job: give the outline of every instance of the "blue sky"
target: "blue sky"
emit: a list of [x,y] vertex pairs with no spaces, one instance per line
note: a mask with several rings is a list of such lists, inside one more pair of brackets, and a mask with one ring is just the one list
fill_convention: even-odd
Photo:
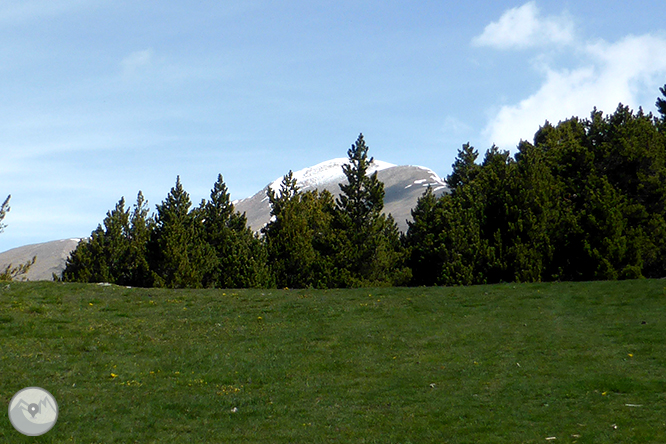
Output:
[[587,117],[593,106],[612,113],[619,102],[653,112],[659,86],[666,84],[666,3],[662,1],[552,1],[482,2],[323,0],[295,1],[241,1],[3,0],[0,4],[0,196],[13,195],[4,233],[0,234],[0,251],[31,243],[87,236],[122,196],[131,204],[141,189],[152,208],[165,197],[178,175],[195,203],[207,197],[218,173],[223,174],[233,199],[246,198],[291,169],[296,170],[342,156],[362,131],[372,155],[386,162],[427,166],[445,178],[461,145],[468,141],[483,153],[494,143],[513,152],[520,138],[529,140],[546,119],[554,123],[574,115]]

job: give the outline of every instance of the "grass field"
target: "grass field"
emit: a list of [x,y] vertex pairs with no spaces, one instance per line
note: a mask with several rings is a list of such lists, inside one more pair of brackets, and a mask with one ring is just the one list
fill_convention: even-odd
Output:
[[0,393],[6,410],[12,395],[25,386],[40,386],[52,392],[59,405],[59,419],[53,430],[38,438],[25,437],[13,429],[5,412],[0,420],[0,441],[40,443],[180,443],[229,442],[294,443],[341,442],[360,443],[666,443],[666,280],[640,280],[619,282],[515,284],[458,288],[382,288],[346,290],[166,290],[60,283],[13,283],[0,285]]

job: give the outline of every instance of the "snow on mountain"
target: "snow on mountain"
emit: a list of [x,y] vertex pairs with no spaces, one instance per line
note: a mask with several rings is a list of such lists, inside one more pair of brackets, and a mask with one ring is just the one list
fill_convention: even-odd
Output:
[[[302,192],[309,189],[332,183],[339,183],[346,179],[342,169],[343,165],[349,164],[349,158],[337,158],[322,162],[316,165],[293,172],[293,177],[297,180],[297,184]],[[373,160],[368,169],[368,175],[375,173],[374,172],[383,170],[397,166],[387,162],[377,160]],[[280,177],[271,183],[269,186],[273,191],[278,193],[283,177]]]
[[[384,183],[385,194],[384,205],[384,213],[393,215],[401,231],[407,231],[407,220],[411,220],[411,209],[415,206],[418,199],[425,191],[430,186],[437,195],[447,192],[448,188],[444,180],[429,168],[415,166],[401,166],[375,159],[368,169],[368,175],[378,171],[378,179]],[[301,191],[307,191],[312,189],[327,190],[336,196],[340,194],[339,184],[347,182],[342,167],[350,161],[346,158],[335,158],[292,173]],[[270,206],[266,192],[271,189],[278,193],[282,181],[282,177],[275,180],[251,197],[233,202],[237,211],[246,214],[248,224],[254,231],[258,231],[270,221]]]
[[411,166],[414,168],[420,169],[425,171],[429,174],[429,178],[423,179],[416,179],[411,183],[406,185],[404,189],[410,188],[415,185],[419,185],[423,188],[432,187],[433,192],[438,193],[438,192],[446,190],[448,187],[444,179],[440,178],[435,172],[430,169],[426,167],[418,166]]

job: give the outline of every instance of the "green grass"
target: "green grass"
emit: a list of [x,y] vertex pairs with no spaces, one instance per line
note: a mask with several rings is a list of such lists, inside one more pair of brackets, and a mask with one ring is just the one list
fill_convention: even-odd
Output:
[[0,284],[0,393],[6,410],[13,394],[27,386],[41,386],[54,394],[60,409],[57,425],[48,433],[35,439],[16,433],[5,413],[0,419],[0,442],[56,443],[245,442],[278,443],[352,442],[357,443],[666,443],[666,280],[640,280],[619,282],[515,284],[458,288],[388,288],[343,290],[166,290],[51,283]]

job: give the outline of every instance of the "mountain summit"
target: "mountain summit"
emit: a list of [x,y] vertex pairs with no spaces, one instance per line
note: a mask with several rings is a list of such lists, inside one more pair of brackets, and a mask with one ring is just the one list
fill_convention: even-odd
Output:
[[[418,199],[430,185],[437,196],[448,191],[447,183],[433,171],[427,168],[418,166],[399,166],[379,160],[373,160],[368,170],[368,174],[378,173],[379,180],[384,183],[385,196],[384,201],[384,213],[392,215],[396,221],[400,230],[404,232],[408,229],[407,220],[411,220],[411,209],[415,207]],[[315,189],[320,191],[327,190],[336,197],[340,195],[339,183],[348,183],[341,167],[349,162],[348,158],[335,158],[292,173],[301,191],[307,191]],[[233,202],[237,211],[246,213],[248,224],[254,231],[258,231],[270,221],[270,205],[267,193],[269,187],[278,193],[282,176],[251,197]]]
[[[333,183],[337,184],[346,180],[342,169],[343,165],[349,164],[349,158],[335,158],[295,172],[293,174],[301,191],[306,191]],[[374,160],[368,169],[368,175],[372,175],[375,171],[379,171],[396,166],[396,165],[386,162]],[[279,192],[282,176],[269,185],[275,192]]]

